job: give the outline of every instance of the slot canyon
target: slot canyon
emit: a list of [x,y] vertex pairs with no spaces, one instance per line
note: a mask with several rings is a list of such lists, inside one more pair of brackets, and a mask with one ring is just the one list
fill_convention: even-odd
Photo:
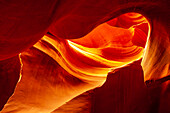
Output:
[[169,113],[170,111],[170,58],[170,44],[169,40],[170,34],[170,2],[166,0],[91,0],[16,0],[2,0],[0,3],[0,113]]

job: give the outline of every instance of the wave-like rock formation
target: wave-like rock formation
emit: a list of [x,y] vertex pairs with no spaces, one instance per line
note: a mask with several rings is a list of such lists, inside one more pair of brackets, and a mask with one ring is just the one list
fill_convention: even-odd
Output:
[[[133,65],[135,61],[142,59],[141,65],[143,69],[139,68],[140,75],[144,76],[143,84],[146,80],[146,85],[151,86],[158,85],[165,82],[167,84],[163,86],[162,94],[166,92],[169,85],[169,56],[170,52],[169,39],[169,16],[168,1],[145,1],[141,0],[137,1],[130,0],[126,1],[122,0],[100,0],[96,1],[84,0],[75,1],[63,0],[53,0],[35,1],[31,0],[27,1],[19,0],[13,0],[9,1],[4,1],[0,2],[1,27],[0,34],[0,73],[2,84],[0,97],[3,99],[0,104],[5,105],[0,113],[55,113],[58,109],[63,110],[62,106],[65,106],[66,102],[76,102],[81,100],[75,100],[73,99],[85,92],[101,86],[106,82],[108,74],[112,73],[113,77],[117,75],[113,73],[121,72],[122,69]],[[144,73],[141,73],[142,69]],[[129,71],[128,75],[131,75]]]

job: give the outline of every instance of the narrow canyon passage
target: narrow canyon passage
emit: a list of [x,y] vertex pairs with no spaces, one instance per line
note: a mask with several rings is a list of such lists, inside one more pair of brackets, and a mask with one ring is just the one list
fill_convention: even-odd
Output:
[[[0,2],[1,9],[0,14],[2,23],[0,33],[0,78],[1,83],[0,88],[0,100],[1,113],[71,113],[81,112],[84,113],[111,113],[133,113],[137,112],[146,113],[165,113],[168,111],[169,79],[169,50],[168,17],[166,12],[168,12],[166,4],[160,1],[154,3],[127,1],[110,1],[87,2],[83,0],[71,2],[69,1],[55,1],[51,0],[50,2],[45,0],[41,3],[28,1],[24,3],[19,0],[16,2]],[[159,11],[157,6],[160,6]]]

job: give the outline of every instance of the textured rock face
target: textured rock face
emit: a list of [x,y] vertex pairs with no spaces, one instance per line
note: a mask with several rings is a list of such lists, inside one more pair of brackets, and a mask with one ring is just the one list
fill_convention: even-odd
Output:
[[[136,2],[132,1],[101,0],[97,1],[87,1],[81,0],[77,1],[59,0],[46,0],[42,2],[34,1],[31,0],[24,2],[20,0],[14,1],[7,1],[1,2],[0,14],[2,18],[0,19],[1,23],[0,38],[0,59],[2,63],[1,70],[2,82],[6,79],[4,72],[10,68],[14,73],[5,73],[12,77],[10,78],[6,78],[12,81],[11,89],[5,101],[12,93],[16,83],[17,85],[14,93],[8,101],[1,113],[6,113],[10,112],[17,113],[44,113],[51,112],[73,98],[84,92],[102,85],[106,80],[108,72],[124,66],[138,59],[142,58],[142,66],[144,73],[144,81],[164,78],[168,79],[169,71],[169,53],[170,49],[169,44],[169,18],[168,1],[140,1]],[[144,18],[134,13],[126,13],[129,12],[138,12],[144,15],[148,20],[150,24],[150,28]],[[20,53],[21,67],[21,72],[15,72],[15,68],[20,71],[20,65],[18,57],[14,57]],[[6,63],[12,64],[16,58],[16,68],[6,65]],[[17,83],[20,74],[22,76],[21,80]],[[13,56],[13,59],[7,59]],[[1,95],[5,94],[3,90]],[[8,82],[3,86],[7,86]]]

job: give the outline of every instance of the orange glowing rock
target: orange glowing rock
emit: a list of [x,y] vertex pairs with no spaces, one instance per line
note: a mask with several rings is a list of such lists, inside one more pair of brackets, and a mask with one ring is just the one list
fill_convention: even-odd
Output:
[[[25,2],[21,0],[5,2],[1,5],[0,15],[2,16],[2,23],[0,33],[0,60],[7,59],[20,53],[21,66],[20,79],[17,84],[14,93],[10,98],[0,113],[50,113],[73,98],[91,89],[101,86],[105,81],[108,73],[116,70],[142,58],[142,65],[144,73],[144,80],[154,80],[169,76],[169,50],[170,52],[169,40],[168,15],[167,4],[161,1],[155,2],[142,2],[109,0],[99,1],[86,1],[82,0],[76,1],[67,1],[45,0],[42,2],[32,0]],[[133,11],[138,12],[142,14],[134,13],[126,13]],[[147,17],[147,21],[141,14]]]
[[[140,47],[133,44],[132,39],[137,37],[138,35],[135,30],[137,26],[131,26],[128,28],[119,27],[115,27],[107,23],[103,23],[97,27],[84,37],[77,39],[64,39],[47,34],[38,42],[30,49],[20,54],[20,56],[23,67],[21,73],[22,77],[16,88],[14,93],[4,108],[2,113],[9,112],[22,112],[27,113],[40,112],[44,113],[51,112],[62,105],[66,102],[84,92],[97,87],[101,86],[105,81],[108,73],[127,65],[132,62],[141,59],[143,54],[143,47]],[[146,35],[143,31],[144,37],[146,40],[147,33]]]

